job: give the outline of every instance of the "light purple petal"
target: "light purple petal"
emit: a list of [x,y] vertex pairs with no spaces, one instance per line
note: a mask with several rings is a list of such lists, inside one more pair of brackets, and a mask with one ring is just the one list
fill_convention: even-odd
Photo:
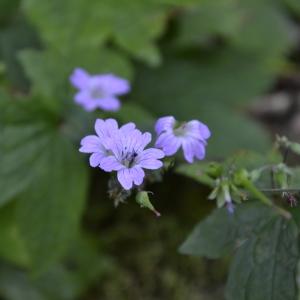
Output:
[[141,147],[142,143],[142,134],[138,129],[134,129],[134,130],[126,133],[128,134],[122,135],[120,136],[122,143],[123,148],[129,153],[134,152],[134,151],[137,152],[137,150]]
[[173,133],[169,133],[165,132],[166,133],[162,133],[158,138],[155,144],[156,148],[160,148],[164,151],[165,155],[170,156],[175,154],[178,150],[181,144],[181,139],[175,136],[174,135]]
[[130,123],[124,124],[124,125],[120,127],[120,131],[122,134],[126,134],[135,129],[136,127],[136,125],[132,122],[128,122]]
[[140,152],[141,151],[151,142],[152,136],[149,132],[146,132],[142,134],[139,138],[138,142],[135,147],[136,152]]
[[104,139],[111,137],[117,132],[118,128],[118,124],[116,120],[112,119],[103,120],[101,119],[97,119],[95,123],[95,130],[97,134],[101,139],[101,140]]
[[84,90],[82,90],[75,94],[74,98],[75,102],[82,105],[83,104],[89,102],[94,102],[93,99],[91,99],[90,95],[91,94]]
[[128,81],[126,80],[111,74],[106,74],[102,75],[97,75],[93,77],[98,81],[98,85],[104,90],[107,95],[122,95],[128,93],[130,90],[130,85]]
[[103,150],[103,146],[100,140],[97,136],[93,135],[92,135],[84,137],[81,141],[81,146],[79,150],[81,152],[85,153],[89,153],[98,152]]
[[73,72],[70,77],[70,81],[74,87],[78,88],[79,89],[83,89],[86,87],[87,87],[89,79],[90,79],[90,75],[84,70],[80,68],[76,68]]
[[205,146],[202,142],[196,141],[195,141],[193,145],[194,152],[195,156],[198,160],[203,160],[205,157]]
[[120,100],[111,96],[104,98],[95,100],[95,103],[96,101],[98,107],[105,111],[117,111],[120,109],[121,105]]
[[209,138],[211,134],[209,128],[203,123],[197,120],[193,120],[191,121],[190,121],[185,124],[185,128],[187,133],[187,135],[191,136],[197,139],[204,140],[208,139]]
[[94,128],[97,134],[100,138],[102,138],[106,137],[107,133],[105,121],[101,119],[97,119],[95,123],[95,124]]
[[193,163],[195,157],[200,160],[204,159],[205,155],[205,146],[203,142],[195,139],[193,138],[188,138],[183,141],[183,151],[185,159],[190,163]]
[[95,100],[90,98],[90,94],[87,91],[83,90],[82,90],[75,95],[74,99],[76,103],[80,105],[87,111],[92,111],[96,109],[97,107],[97,103],[94,101]]
[[118,129],[118,124],[116,120],[111,118],[107,119],[106,118],[105,123],[107,132],[112,133],[116,132]]
[[163,165],[163,164],[160,160],[152,159],[145,159],[141,160],[138,164],[140,167],[147,169],[149,169],[153,170],[161,168]]
[[150,159],[160,159],[164,157],[165,155],[165,154],[162,150],[154,148],[149,148],[140,153],[137,157],[137,162],[140,162],[141,160]]
[[101,160],[105,157],[107,156],[102,152],[97,152],[99,153],[94,153],[90,156],[89,160],[91,167],[98,167],[100,164]]
[[100,168],[107,172],[116,171],[118,171],[124,168],[124,166],[113,156],[110,156],[103,158],[100,163]]
[[176,122],[175,118],[172,116],[167,116],[158,119],[155,125],[155,130],[158,135],[162,133],[164,131],[173,131],[174,126]]
[[194,158],[194,154],[193,143],[189,140],[184,140],[182,146],[183,146],[183,150],[184,156],[187,162],[192,163],[193,163]]
[[143,181],[145,174],[142,168],[138,166],[136,166],[130,169],[131,176],[133,180],[135,185],[141,185]]
[[200,130],[201,133],[204,138],[204,139],[208,139],[211,135],[211,131],[209,130],[208,126],[203,123],[199,121],[197,122],[199,122],[199,126]]
[[132,188],[133,184],[133,180],[130,173],[129,169],[125,168],[120,170],[117,173],[117,177],[119,182],[125,190],[130,190]]

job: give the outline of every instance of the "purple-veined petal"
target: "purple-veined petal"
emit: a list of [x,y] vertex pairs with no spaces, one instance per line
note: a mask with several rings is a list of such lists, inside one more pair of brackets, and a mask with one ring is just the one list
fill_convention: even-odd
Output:
[[173,133],[169,133],[165,132],[166,133],[162,133],[158,138],[155,144],[156,148],[160,148],[164,151],[165,155],[170,156],[175,154],[178,150],[181,144],[181,139],[175,136],[174,135]]
[[105,137],[107,133],[105,121],[101,119],[97,119],[95,123],[95,124],[94,128],[97,134],[100,138],[104,138]]
[[75,87],[79,89],[83,89],[87,87],[88,86],[88,82],[90,78],[90,75],[84,70],[80,68],[76,68],[73,72],[70,77],[70,81],[74,87]]
[[119,182],[125,190],[130,190],[132,188],[133,184],[133,180],[130,173],[129,169],[125,168],[120,170],[117,173],[117,177]]
[[144,159],[142,160],[137,164],[141,167],[146,169],[150,169],[153,170],[161,168],[163,165],[163,164],[160,160],[154,159]]
[[200,160],[204,159],[205,155],[205,146],[204,142],[197,140],[193,138],[185,138],[183,142],[183,151],[185,159],[190,163],[193,163],[195,157],[199,160]]
[[131,131],[124,135],[121,135],[122,144],[125,150],[126,147],[126,151],[130,153],[133,152],[138,152],[139,147],[140,148],[143,141],[142,138],[142,133],[137,129],[135,129]]
[[200,141],[195,141],[193,145],[194,152],[195,156],[198,160],[203,160],[205,156],[205,145]]
[[128,122],[130,123],[124,124],[124,125],[120,127],[120,132],[123,134],[125,134],[135,129],[136,127],[136,125],[132,122]]
[[172,116],[167,116],[158,119],[155,125],[155,130],[158,135],[162,133],[164,131],[172,131],[176,122],[175,118]]
[[115,119],[109,118],[110,119],[106,119],[105,122],[106,128],[109,133],[113,133],[117,131],[118,129],[118,124],[116,120]]
[[124,166],[113,156],[110,156],[103,158],[100,163],[100,168],[107,172],[116,171],[118,171],[124,168]]
[[162,150],[154,148],[150,148],[141,152],[137,157],[137,163],[142,160],[149,159],[160,159],[164,157],[165,155],[165,154]]
[[118,124],[116,120],[112,119],[103,120],[101,119],[97,119],[95,123],[95,130],[97,134],[101,139],[102,140],[112,137],[117,131],[118,129]]
[[131,176],[135,185],[141,185],[143,181],[145,174],[142,168],[138,166],[136,166],[130,169]]
[[87,153],[99,152],[99,151],[103,150],[103,146],[100,140],[97,136],[93,135],[92,135],[84,137],[81,141],[81,146],[79,150],[80,152]]
[[189,136],[193,137],[200,140],[205,140],[209,138],[211,134],[209,128],[203,123],[197,120],[194,120],[187,122],[185,125],[186,134]]
[[97,104],[97,106],[105,111],[117,111],[120,109],[121,105],[120,100],[116,98],[111,96],[104,98],[95,100]]
[[194,157],[194,153],[193,144],[191,140],[189,139],[185,139],[182,144],[184,156],[187,162],[192,163],[193,163]]
[[135,148],[133,148],[137,151],[135,152],[139,152],[141,151],[151,142],[152,136],[149,132],[146,132],[141,135]]
[[94,153],[90,156],[89,160],[91,168],[92,167],[98,167],[100,164],[101,160],[105,157],[107,156],[102,152],[96,152],[98,153]]

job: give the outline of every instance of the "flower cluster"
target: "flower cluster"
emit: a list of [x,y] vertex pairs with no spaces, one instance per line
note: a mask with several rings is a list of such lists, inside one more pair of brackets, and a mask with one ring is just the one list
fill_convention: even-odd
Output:
[[[153,170],[160,169],[163,165],[162,158],[174,155],[181,147],[187,162],[193,163],[195,159],[200,160],[204,159],[207,140],[211,135],[210,131],[206,125],[197,120],[181,123],[177,122],[173,116],[166,116],[157,120],[155,127],[157,138],[155,143],[155,147],[146,148],[150,143],[152,139],[151,134],[147,132],[143,133],[137,129],[134,123],[127,123],[119,128],[117,121],[113,119],[109,119],[105,120],[97,119],[95,125],[96,135],[90,135],[83,138],[81,142],[80,152],[91,154],[89,159],[91,167],[98,167],[107,172],[117,172],[117,178],[122,187],[126,190],[128,190],[143,183],[145,176],[144,169]],[[120,102],[117,96],[128,93],[130,89],[130,85],[126,80],[111,74],[90,75],[84,69],[76,68],[70,78],[71,83],[79,90],[74,98],[75,102],[83,106],[84,110],[91,111],[97,108],[108,111],[117,111],[120,107]]]
[[90,165],[93,167],[98,167],[107,172],[117,171],[117,176],[118,180],[124,189],[129,190],[135,185],[141,185],[144,179],[145,175],[144,169],[148,169],[153,170],[161,168],[164,164],[159,160],[165,156],[163,151],[155,148],[144,149],[151,141],[151,134],[147,132],[143,133],[135,127],[133,123],[126,124],[119,128],[117,123],[114,119],[103,120],[97,119],[95,126],[96,135],[91,135],[82,139],[80,151],[86,153],[91,153],[90,160]]
[[127,123],[119,128],[117,121],[113,119],[101,120],[103,119],[96,119],[95,128],[96,135],[90,135],[83,138],[81,142],[80,152],[91,154],[89,159],[91,167],[98,167],[107,172],[117,172],[117,178],[119,182],[125,190],[129,190],[134,186],[142,185],[145,175],[144,169],[153,170],[160,169],[163,165],[161,159],[176,153],[180,146],[183,146],[184,156],[188,162],[193,162],[194,157],[200,159],[204,159],[206,140],[210,134],[208,128],[203,124],[198,121],[192,121],[185,123],[179,127],[174,129],[175,121],[174,117],[165,117],[158,120],[155,127],[158,137],[155,144],[156,148],[146,148],[150,143],[152,139],[151,134],[147,132],[143,133],[137,129],[134,123]]

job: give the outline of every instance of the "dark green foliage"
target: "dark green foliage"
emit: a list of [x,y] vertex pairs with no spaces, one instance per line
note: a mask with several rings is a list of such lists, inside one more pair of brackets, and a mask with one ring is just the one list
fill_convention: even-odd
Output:
[[180,251],[185,254],[204,256],[211,258],[218,258],[229,253],[236,252],[231,266],[226,291],[226,299],[251,299],[255,300],[272,299],[295,299],[297,294],[296,283],[296,275],[297,263],[299,258],[298,247],[298,229],[293,220],[286,220],[272,212],[268,207],[261,204],[253,203],[238,206],[234,215],[230,215],[224,208],[216,210],[213,214],[199,224],[181,247]]
[[293,221],[287,221],[281,218],[274,218],[261,224],[257,223],[253,233],[241,246],[236,253],[231,266],[226,293],[226,299],[249,299],[262,300],[295,300],[297,295],[296,279],[297,264],[299,259],[298,242],[298,229]]
[[49,137],[48,143],[41,149],[42,155],[41,161],[38,165],[43,168],[29,188],[20,198],[18,202],[16,220],[25,245],[28,249],[31,263],[35,270],[43,269],[52,264],[52,262],[61,256],[69,242],[75,235],[82,212],[86,196],[87,182],[87,177],[86,168],[71,145],[67,142],[59,137],[54,135]]
[[[175,254],[175,249],[188,228],[200,211],[203,216],[211,203],[205,202],[206,192],[200,185],[186,185],[182,176],[167,176],[167,181],[161,183],[151,201],[164,216],[158,220],[153,220],[149,212],[140,209],[137,214],[130,205],[121,207],[126,210],[123,214],[113,209],[107,195],[107,178],[97,168],[91,176],[85,157],[77,151],[81,137],[92,132],[96,117],[114,117],[121,123],[134,121],[140,129],[152,132],[156,118],[165,115],[173,115],[182,121],[196,118],[208,124],[213,133],[207,148],[207,157],[219,160],[235,154],[222,165],[226,168],[234,163],[236,167],[254,169],[260,180],[257,185],[266,187],[270,184],[257,169],[263,164],[279,161],[246,152],[236,152],[247,148],[263,153],[270,148],[270,139],[265,130],[246,113],[257,97],[270,90],[278,77],[298,68],[288,55],[294,50],[297,40],[299,5],[297,0],[202,0],[68,0],[64,1],[16,0],[0,0],[0,296],[7,300],[142,299],[150,300],[157,299],[220,299],[221,288],[213,295],[204,279],[207,271],[204,260],[195,260]],[[214,258],[235,253],[227,287],[227,300],[259,299],[286,300],[295,298],[295,267],[298,254],[296,244],[298,232],[292,220],[286,221],[266,206],[251,203],[238,206],[236,214],[230,216],[225,209],[218,210],[198,225],[180,249],[183,253]],[[118,113],[86,112],[73,102],[74,89],[70,86],[69,77],[75,67],[81,67],[92,73],[113,73],[132,81],[132,92],[122,99],[122,108]],[[215,183],[207,173],[211,166],[206,162],[193,165],[175,165],[176,172],[212,187]],[[154,209],[148,198],[139,198],[138,204]],[[292,188],[299,186],[298,169],[291,181]],[[223,272],[215,271],[221,279],[226,270],[222,265]],[[172,209],[174,217],[167,218]],[[293,216],[299,219],[298,213],[293,211]],[[222,287],[221,281],[212,283]]]
[[252,234],[256,227],[259,227],[260,223],[268,222],[270,218],[274,217],[274,213],[267,207],[259,204],[252,203],[238,206],[236,213],[232,215],[224,208],[215,210],[208,218],[197,225],[191,234],[180,248],[180,252],[192,255],[205,256],[209,258],[218,258],[226,254],[228,254],[245,242]]

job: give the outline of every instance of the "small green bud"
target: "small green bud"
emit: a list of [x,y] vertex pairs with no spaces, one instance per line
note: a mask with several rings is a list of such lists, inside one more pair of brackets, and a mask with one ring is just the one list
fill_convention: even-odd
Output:
[[250,178],[248,171],[245,169],[241,169],[236,171],[233,178],[234,184],[238,185],[239,186],[243,186],[249,182],[249,178]]
[[208,176],[212,177],[213,178],[217,178],[221,176],[223,172],[223,166],[220,164],[215,162],[211,162],[213,163],[210,163],[208,167],[206,172]]
[[162,216],[161,215],[154,207],[151,202],[149,198],[149,192],[145,191],[141,191],[137,193],[136,197],[136,201],[140,206],[140,207],[149,209],[150,210],[158,217]]

